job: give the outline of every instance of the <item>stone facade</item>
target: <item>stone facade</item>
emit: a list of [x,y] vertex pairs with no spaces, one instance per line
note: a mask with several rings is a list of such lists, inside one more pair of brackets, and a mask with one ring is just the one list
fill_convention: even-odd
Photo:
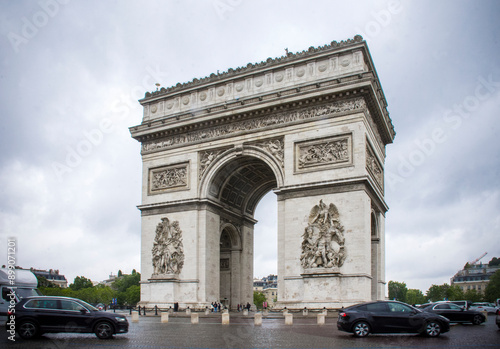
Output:
[[[395,133],[386,108],[386,102],[365,42],[358,36],[353,39],[254,64],[202,79],[149,93],[140,101],[144,108],[143,123],[130,128],[131,136],[142,143],[143,177],[142,203],[139,207],[142,217],[141,305],[171,306],[176,301],[182,306],[203,308],[215,300],[234,308],[239,303],[252,302],[254,212],[259,200],[272,189],[278,199],[278,308],[333,308],[373,299],[383,299],[385,294],[384,235],[384,215],[388,208],[384,201],[384,174],[385,146],[393,141]],[[182,268],[178,251],[182,242]],[[173,258],[175,266],[168,269],[169,263]],[[159,266],[165,266],[165,273],[159,272]]]

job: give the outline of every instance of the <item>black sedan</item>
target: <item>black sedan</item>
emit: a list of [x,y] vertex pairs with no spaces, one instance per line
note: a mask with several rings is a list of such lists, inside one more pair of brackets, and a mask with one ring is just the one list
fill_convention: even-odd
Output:
[[45,333],[70,332],[79,333],[95,333],[98,338],[103,339],[111,338],[115,334],[128,332],[128,322],[126,317],[117,314],[100,311],[91,305],[79,299],[64,297],[42,296],[23,298],[15,307],[15,311],[9,314],[9,318],[14,317],[15,329],[19,336],[25,339],[30,339]]
[[471,323],[475,325],[479,325],[487,320],[486,318],[481,312],[472,310],[468,310],[451,302],[439,302],[435,303],[432,303],[420,309],[425,311],[443,316],[449,319],[453,323]]
[[417,333],[424,334],[431,337],[436,337],[445,332],[449,331],[449,320],[441,316],[422,311],[402,302],[394,301],[375,301],[351,306],[340,311],[337,323],[337,327],[339,330],[353,333],[357,337],[364,337],[371,333]]

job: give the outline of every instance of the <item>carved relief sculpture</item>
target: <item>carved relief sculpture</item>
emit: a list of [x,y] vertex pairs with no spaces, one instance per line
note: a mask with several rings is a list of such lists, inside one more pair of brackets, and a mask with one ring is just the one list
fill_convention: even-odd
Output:
[[224,149],[222,150],[215,150],[203,151],[199,153],[199,179],[201,179],[206,170],[213,161],[221,154],[226,150]]
[[367,144],[366,151],[366,167],[375,179],[382,189],[383,189],[383,171],[378,161],[374,155],[373,152],[369,146]]
[[180,190],[189,188],[189,163],[183,163],[182,164],[178,164],[166,166],[158,168],[154,168],[149,170],[149,194],[154,194],[163,192],[167,190]]
[[308,269],[319,268],[336,269],[342,266],[346,257],[344,245],[345,244],[344,229],[339,220],[339,212],[335,205],[331,203],[328,207],[321,199],[319,205],[315,205],[312,209],[309,216],[309,223],[303,235],[301,262],[303,268]]
[[284,168],[284,142],[282,138],[280,139],[268,140],[254,144],[257,146],[263,149],[269,153],[278,161],[282,168]]
[[182,232],[180,229],[178,221],[170,222],[168,218],[162,218],[160,223],[156,226],[156,234],[152,250],[152,261],[154,270],[153,275],[178,275],[182,269],[184,261],[184,256],[182,238]]
[[333,163],[345,162],[350,160],[349,158],[348,139],[344,137],[344,139],[317,144],[306,147],[300,148],[300,153],[298,161],[299,168],[303,168],[311,166]]

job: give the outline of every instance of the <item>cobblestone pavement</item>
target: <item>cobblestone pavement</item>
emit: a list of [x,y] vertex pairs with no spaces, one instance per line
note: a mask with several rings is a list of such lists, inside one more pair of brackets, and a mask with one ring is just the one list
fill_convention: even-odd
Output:
[[130,324],[129,333],[117,335],[112,340],[99,340],[94,334],[47,334],[35,340],[25,341],[17,336],[15,342],[9,341],[4,330],[0,336],[0,348],[29,348],[52,349],[75,348],[144,348],[148,349],[161,348],[305,348],[500,348],[500,331],[495,323],[494,316],[489,316],[488,321],[480,326],[466,325],[453,325],[451,331],[436,338],[429,338],[417,335],[370,335],[365,338],[354,338],[351,334],[338,331],[336,327],[336,317],[328,316],[325,325],[317,325],[315,316],[304,317],[296,316],[293,321],[293,325],[285,325],[283,316],[277,315],[264,318],[261,326],[254,326],[252,314],[247,317],[238,314],[231,314],[230,325],[222,325],[220,314],[200,315],[199,324],[191,324],[189,317],[180,314],[170,315],[169,323],[161,323],[159,316],[141,316],[138,323],[132,323],[128,316]]

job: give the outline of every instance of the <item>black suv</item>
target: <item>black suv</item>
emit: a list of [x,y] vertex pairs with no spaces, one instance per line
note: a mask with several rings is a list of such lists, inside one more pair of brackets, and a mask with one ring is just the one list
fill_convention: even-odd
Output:
[[129,324],[125,316],[100,311],[91,305],[79,299],[64,297],[42,296],[23,298],[15,307],[15,311],[9,314],[9,319],[13,314],[15,323],[16,332],[24,339],[30,339],[45,333],[69,332],[80,333],[95,333],[98,338],[103,339],[111,338],[114,334],[127,333]]
[[436,337],[443,333],[447,332],[450,328],[448,319],[438,315],[422,311],[402,302],[394,301],[376,301],[351,306],[340,311],[337,323],[337,327],[339,330],[353,333],[357,337],[364,337],[371,333],[420,333],[432,337]]

